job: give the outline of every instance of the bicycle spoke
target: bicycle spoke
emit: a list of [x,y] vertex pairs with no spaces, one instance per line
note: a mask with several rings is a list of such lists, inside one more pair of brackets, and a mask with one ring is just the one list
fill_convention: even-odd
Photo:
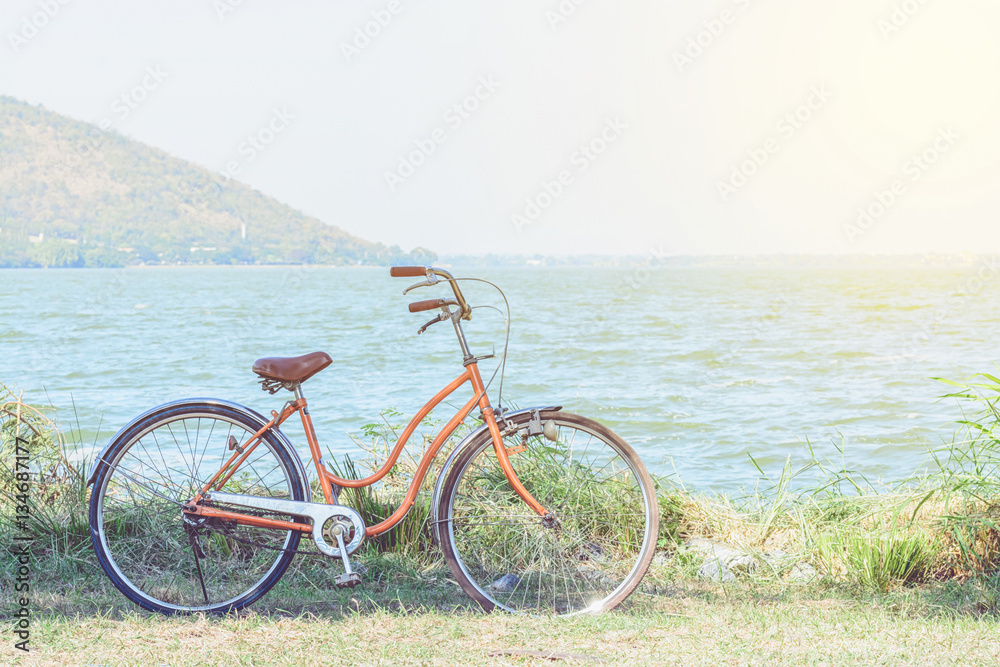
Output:
[[[201,465],[207,452],[213,434],[217,423],[215,420],[212,420],[210,431],[208,435],[205,439],[205,444],[197,461],[194,465],[195,478],[199,478]],[[231,433],[232,425],[229,423],[228,428],[229,433]],[[228,443],[228,436],[225,441]]]
[[140,487],[150,492],[150,493],[167,501],[182,507],[184,503],[170,498],[166,496],[150,486],[149,486],[138,481],[135,477],[131,477],[129,474],[119,470],[122,475],[128,477]]

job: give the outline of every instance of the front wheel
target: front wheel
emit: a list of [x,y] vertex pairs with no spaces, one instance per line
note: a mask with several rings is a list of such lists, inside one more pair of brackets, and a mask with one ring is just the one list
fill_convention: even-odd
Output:
[[530,432],[530,412],[508,419],[503,439],[508,451],[527,448],[508,457],[521,483],[555,518],[545,522],[513,491],[500,467],[489,432],[484,432],[458,456],[443,486],[439,508],[441,547],[451,570],[462,588],[488,612],[498,608],[512,612],[542,615],[568,615],[600,612],[616,606],[634,590],[647,570],[653,555],[658,531],[658,510],[653,482],[638,456],[619,436],[593,420],[560,411],[540,411],[539,416],[545,427],[542,435]]
[[[172,406],[151,414],[131,427],[109,449],[93,487],[89,518],[93,543],[102,568],[121,592],[146,609],[168,614],[202,611],[219,613],[239,609],[255,601],[276,583],[292,560],[300,538],[300,532],[263,529],[217,520],[192,520],[184,515],[183,508],[233,454],[231,444],[246,444],[262,424],[230,406],[206,402]],[[294,455],[272,431],[264,432],[259,444],[220,489],[229,492],[294,500],[306,500],[307,489],[293,461]],[[246,508],[229,508],[216,504],[218,508],[247,512]]]

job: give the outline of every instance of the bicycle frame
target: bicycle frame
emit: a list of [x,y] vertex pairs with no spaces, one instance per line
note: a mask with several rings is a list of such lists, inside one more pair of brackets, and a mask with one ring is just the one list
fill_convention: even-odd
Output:
[[404,499],[389,517],[377,524],[366,527],[365,535],[374,536],[390,530],[404,518],[412,506],[429,469],[439,450],[477,405],[492,437],[496,456],[511,486],[530,508],[542,518],[549,516],[549,512],[532,496],[518,479],[512,466],[475,360],[462,345],[466,354],[465,371],[428,401],[408,423],[386,461],[373,475],[359,480],[344,479],[328,471],[323,463],[320,449],[306,401],[299,385],[294,388],[296,400],[285,405],[280,412],[272,411],[272,419],[245,442],[235,447],[233,454],[202,488],[185,511],[186,513],[232,521],[238,524],[308,533],[322,527],[302,522],[277,520],[207,507],[196,502],[213,489],[220,490],[259,444],[264,433],[279,426],[295,413],[299,412],[326,505],[335,505],[334,485],[349,488],[367,487],[381,480],[396,464],[411,435],[435,407],[467,382],[471,382],[474,394],[443,427],[421,459]]

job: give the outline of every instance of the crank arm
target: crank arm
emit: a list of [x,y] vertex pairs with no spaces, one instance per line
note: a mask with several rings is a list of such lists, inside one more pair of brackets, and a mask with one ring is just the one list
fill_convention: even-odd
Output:
[[216,491],[211,491],[204,494],[203,498],[210,501],[299,516],[312,519],[312,536],[317,547],[323,554],[333,557],[342,557],[342,551],[328,544],[323,537],[323,526],[329,519],[340,516],[348,518],[354,526],[355,532],[353,539],[345,545],[347,553],[351,554],[359,547],[365,536],[365,524],[360,514],[350,507],[339,505],[331,505],[238,494]]

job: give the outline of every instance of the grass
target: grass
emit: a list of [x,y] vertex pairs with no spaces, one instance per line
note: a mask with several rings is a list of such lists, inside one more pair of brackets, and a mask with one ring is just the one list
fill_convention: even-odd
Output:
[[406,613],[391,605],[294,615],[253,612],[223,617],[169,618],[131,613],[121,615],[45,616],[34,627],[34,640],[41,650],[14,664],[37,665],[85,664],[256,665],[514,665],[553,664],[543,659],[517,656],[516,651],[552,651],[580,656],[567,664],[591,664],[590,656],[615,665],[683,664],[687,665],[754,664],[762,665],[851,664],[911,665],[994,664],[1000,654],[1000,639],[993,618],[949,613],[927,616],[928,603],[901,596],[860,601],[826,590],[807,595],[740,586],[721,590],[692,586],[677,589],[642,610],[555,621],[430,608],[409,609]]
[[[825,575],[857,584],[865,591],[883,593],[902,587],[944,581],[964,582],[988,577],[1000,566],[1000,378],[985,373],[966,382],[943,381],[954,390],[941,398],[959,400],[963,410],[958,432],[949,444],[931,452],[937,468],[923,477],[907,479],[886,490],[878,488],[862,476],[818,460],[813,454],[811,462],[794,472],[787,463],[780,477],[750,496],[734,500],[723,497],[692,496],[684,493],[670,499],[670,515],[664,514],[664,524],[672,525],[673,539],[694,536],[710,537],[759,553],[780,550],[817,567]],[[795,494],[790,491],[792,481],[808,473],[815,473],[815,482]]]
[[[935,452],[936,471],[885,490],[839,467],[816,460],[796,471],[787,465],[779,478],[738,499],[701,495],[657,479],[661,517],[659,553],[640,589],[615,612],[594,618],[551,621],[482,614],[457,586],[431,539],[428,523],[429,495],[426,483],[413,513],[398,528],[370,543],[357,560],[365,567],[363,587],[343,592],[331,586],[340,564],[328,559],[301,555],[271,592],[247,611],[221,618],[167,618],[141,613],[114,588],[96,565],[86,523],[87,490],[81,472],[66,460],[64,436],[51,412],[27,406],[6,387],[0,401],[0,462],[9,466],[14,436],[28,439],[34,454],[35,502],[28,531],[34,538],[32,645],[38,649],[23,664],[300,664],[317,655],[323,664],[534,664],[535,658],[513,655],[489,656],[489,650],[551,650],[594,656],[616,664],[790,664],[876,662],[880,664],[990,664],[1000,657],[997,620],[1000,615],[1000,507],[1000,379],[988,374],[948,386],[964,407],[955,439]],[[786,556],[724,587],[695,580],[702,559],[677,547],[692,536],[717,539],[758,555],[784,552]],[[377,487],[342,496],[372,523],[387,516],[404,490],[416,458],[409,457]],[[395,440],[397,414],[388,413],[384,422],[365,428],[367,457],[359,462],[342,459],[339,471],[350,477],[380,466]],[[13,531],[10,469],[0,467],[0,548],[10,548]],[[788,580],[789,570],[798,561],[813,564],[824,578],[805,584]],[[12,597],[13,560],[0,562],[0,593],[6,605]],[[808,474],[817,475],[813,485],[792,484]]]

